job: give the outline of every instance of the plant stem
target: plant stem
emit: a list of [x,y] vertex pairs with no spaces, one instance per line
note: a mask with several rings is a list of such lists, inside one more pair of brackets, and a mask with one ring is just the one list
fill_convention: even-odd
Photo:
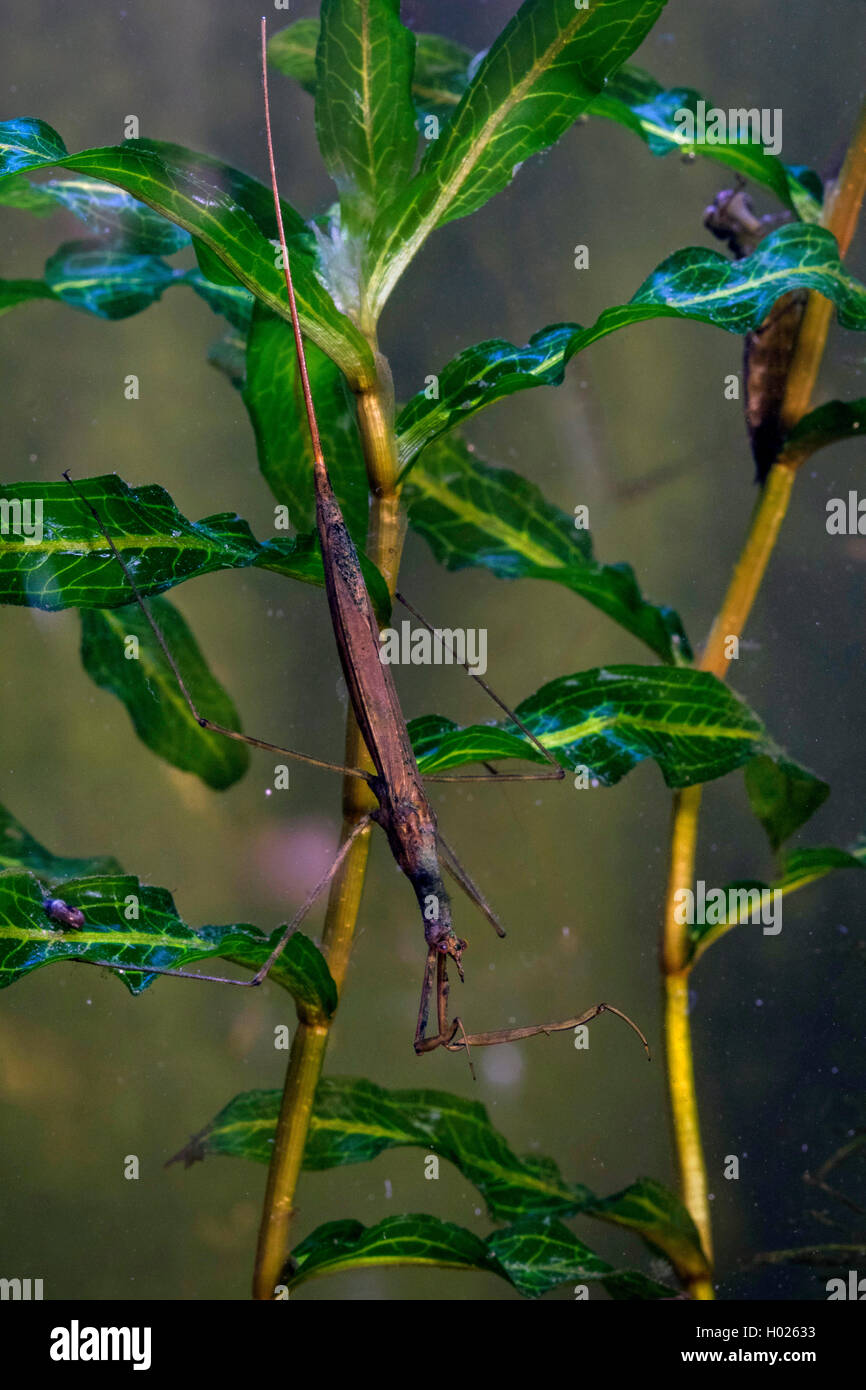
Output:
[[[665,1035],[667,1078],[674,1139],[683,1199],[698,1229],[710,1272],[707,1278],[685,1277],[686,1287],[695,1299],[712,1299],[712,1238],[706,1169],[699,1123],[688,1000],[688,984],[692,965],[687,926],[675,921],[676,892],[692,888],[702,790],[699,784],[677,794],[674,799],[670,863],[663,924],[661,955],[665,997]],[[729,665],[729,638],[740,638],[755,600],[788,507],[796,473],[806,456],[786,456],[771,467],[753,517],[747,540],[734,569],[728,591],[711,630],[699,667],[724,680]],[[807,412],[823,356],[832,315],[832,305],[813,291],[809,298],[789,371],[782,415],[788,430]],[[866,188],[866,100],[839,177],[827,197],[822,222],[836,236],[841,258],[846,254],[854,232]]]
[[[329,1038],[331,1020],[322,1018],[304,1019],[299,1012],[299,1025],[291,1050],[264,1201],[253,1282],[254,1299],[272,1300],[288,1251],[294,1201],[319,1079]],[[393,392],[390,369],[372,341],[378,376],[374,386],[357,394],[358,421],[372,498],[367,551],[382,573],[393,597],[396,587],[405,532],[396,484],[397,472],[396,443],[393,426]],[[331,885],[322,941],[324,955],[341,996],[364,885],[370,838],[369,828],[357,837]],[[361,779],[348,777],[343,780],[343,844],[360,819],[377,804],[369,788]],[[345,746],[346,765],[374,770],[352,710],[348,711]]]

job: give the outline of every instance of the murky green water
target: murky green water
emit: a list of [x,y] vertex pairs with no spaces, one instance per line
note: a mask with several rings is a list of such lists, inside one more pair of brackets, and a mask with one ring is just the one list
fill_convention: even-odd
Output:
[[[567,784],[436,791],[441,825],[510,927],[502,943],[460,902],[459,927],[471,940],[458,1007],[476,1030],[573,1013],[602,998],[626,1008],[649,1032],[658,1059],[648,1068],[627,1031],[608,1018],[593,1025],[589,1052],[575,1051],[567,1034],[482,1055],[474,1087],[459,1056],[414,1057],[411,1045],[423,953],[413,897],[376,841],[355,951],[325,1070],[394,1086],[438,1086],[481,1101],[517,1151],[553,1155],[567,1176],[608,1194],[643,1174],[673,1181],[663,1086],[656,949],[670,801],[656,767],[643,766],[613,790],[578,794]],[[164,1160],[240,1090],[281,1085],[285,1054],[273,1049],[274,1027],[295,1021],[288,997],[163,981],[135,1002],[103,972],[61,966],[35,974],[4,995],[0,1012],[0,1273],[44,1278],[47,1297],[198,1299],[246,1297],[265,1170],[233,1159],[165,1171]],[[760,1273],[747,1267],[756,1250],[852,1237],[850,1218],[801,1179],[863,1121],[863,886],[849,873],[791,898],[778,939],[744,928],[715,948],[694,974],[696,1055],[723,1297],[823,1297],[818,1272]],[[190,924],[248,921],[269,929],[289,916],[326,862],[338,830],[340,785],[325,772],[293,767],[290,792],[265,798],[272,768],[265,755],[239,785],[219,796],[159,762],[139,744],[119,703],[90,684],[77,659],[77,615],[2,611],[2,799],[37,837],[61,854],[110,853],[145,880],[168,887]],[[599,557],[632,562],[646,594],[677,606],[695,643],[706,633],[755,499],[739,407],[723,399],[723,376],[740,368],[740,340],[708,327],[659,321],[614,336],[572,363],[562,388],[526,393],[487,412],[468,431],[484,458],[522,471],[567,511],[586,502]],[[387,309],[381,332],[402,399],[464,346],[490,335],[521,341],[551,321],[591,322],[604,306],[625,300],[663,256],[685,244],[708,244],[701,210],[731,179],[720,166],[654,160],[626,130],[597,122],[579,126],[476,217],[452,224],[430,241]],[[117,471],[131,484],[160,482],[189,517],[236,509],[262,534],[272,514],[241,400],[204,359],[219,324],[193,295],[178,289],[141,316],[111,325],[53,304],[21,307],[0,321],[1,481]],[[0,69],[3,116],[38,115],[60,130],[70,149],[119,141],[127,113],[139,115],[142,134],[203,149],[264,177],[255,7],[216,0],[206,7],[140,0],[68,8],[32,0],[7,6]],[[819,456],[802,479],[732,681],[792,753],[831,782],[834,795],[801,836],[802,843],[847,845],[863,827],[863,611],[866,541],[825,535],[824,502],[862,484],[863,447],[843,444]],[[718,103],[783,108],[785,160],[820,167],[850,131],[863,78],[851,61],[866,27],[859,0],[672,3],[637,59],[663,82],[695,86]],[[175,596],[253,733],[332,758],[341,756],[344,704],[323,594],[272,575],[222,573],[184,586]],[[507,585],[479,571],[446,576],[417,537],[409,537],[401,586],[435,622],[489,630],[489,680],[512,703],[560,673],[644,658],[642,647],[569,592],[538,582]],[[481,1199],[451,1167],[425,1182],[422,1152],[407,1149],[362,1166],[306,1175],[299,1194],[298,1235],[339,1216],[371,1223],[393,1212],[427,1210],[486,1233]],[[737,775],[708,788],[698,870],[712,884],[773,869]],[[306,212],[323,208],[331,193],[315,152],[311,98],[273,79],[283,194]],[[386,1271],[339,1276],[303,1287],[298,1298],[514,1298],[494,1277]],[[403,6],[407,22],[485,47],[515,8],[513,0],[416,0]],[[494,714],[465,676],[438,668],[399,672],[407,715],[436,711],[464,721]],[[76,224],[0,209],[0,273],[31,277]],[[820,398],[863,394],[864,340],[836,329],[822,376]],[[576,1228],[602,1255],[650,1268],[638,1245],[582,1220]],[[742,1156],[739,1182],[721,1177],[727,1154]],[[574,244],[589,245],[590,271],[573,270]],[[141,400],[124,400],[123,377],[138,374]],[[122,1177],[127,1154],[141,1158],[139,1182]],[[843,1225],[833,1231],[806,1215],[818,1207]],[[637,485],[658,469],[672,476],[649,490]],[[850,265],[866,273],[862,234]],[[299,0],[290,17],[315,13],[313,0]]]

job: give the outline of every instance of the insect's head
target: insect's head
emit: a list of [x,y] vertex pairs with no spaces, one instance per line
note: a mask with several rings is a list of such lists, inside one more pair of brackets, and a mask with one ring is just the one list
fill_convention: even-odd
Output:
[[459,971],[462,956],[467,944],[455,934],[452,924],[451,902],[441,880],[438,876],[418,891],[418,897],[424,918],[425,936],[428,946],[434,946],[455,961]]

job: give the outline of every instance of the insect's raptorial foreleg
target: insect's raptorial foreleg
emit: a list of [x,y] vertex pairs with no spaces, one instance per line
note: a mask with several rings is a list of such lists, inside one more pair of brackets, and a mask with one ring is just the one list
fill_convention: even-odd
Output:
[[[482,677],[470,669],[466,662],[456,661],[467,672],[526,737],[551,766],[548,770],[531,773],[500,773],[492,767],[488,774],[462,774],[454,775],[432,774],[424,777],[426,781],[446,782],[469,781],[467,782],[561,780],[565,777],[565,770],[532,732],[492,689]],[[435,637],[438,632],[398,590],[394,597]],[[454,658],[453,649],[439,630],[438,638]]]
[[66,470],[62,474],[79,499],[91,513],[129,584],[133,598],[142,612],[174,676],[180,691],[193,717],[201,728],[266,751],[272,752],[315,766],[370,781],[370,774],[360,769],[348,767],[292,750],[286,749],[235,730],[228,729],[212,721],[200,713],[160,628],[153,616],[130,571],[96,509],[81,491]]
[[228,977],[219,977],[182,970],[149,966],[131,966],[109,961],[94,961],[72,958],[75,962],[93,965],[114,970],[121,974],[129,973],[146,975],[157,974],[210,982],[223,983],[240,987],[255,987],[262,983],[307,914],[338,871],[355,840],[371,824],[371,816],[365,815],[358,821],[342,844],[335,859],[325,875],[312,890],[287,927],[279,941],[265,962],[250,980],[239,980]]
[[437,840],[442,853],[442,865],[480,910],[490,923],[500,938],[506,937],[506,932],[482,893],[458,859],[456,854],[437,830]]
[[[434,946],[429,948],[422,985],[421,997],[414,1043],[415,1053],[420,1054],[434,1050],[450,1041],[459,1026],[457,1022],[452,1025],[447,1024],[447,1000],[448,996],[447,961],[445,954]],[[425,1037],[435,976],[436,982],[437,1021],[438,1033],[432,1037]]]
[[[448,1011],[449,985],[447,971],[447,955],[434,947],[429,950],[422,987],[422,994],[414,1045],[417,1056],[442,1046],[449,1047],[458,1033],[463,1039],[472,1080],[477,1079],[470,1055],[471,1040],[467,1036],[462,1021],[458,1016],[449,1024]],[[435,964],[437,1016],[438,1033],[432,1037],[425,1037],[434,975],[434,958]]]
[[441,1044],[450,1050],[457,1051],[465,1047],[476,1047],[491,1046],[520,1040],[540,1034],[548,1035],[555,1032],[570,1030],[589,1022],[603,1013],[609,1012],[624,1020],[639,1037],[650,1060],[650,1051],[648,1041],[640,1029],[629,1016],[615,1007],[605,1003],[600,1003],[577,1017],[557,1023],[534,1025],[475,1034],[463,1034],[462,1040],[454,1041],[455,1031],[447,1041],[443,1040]]

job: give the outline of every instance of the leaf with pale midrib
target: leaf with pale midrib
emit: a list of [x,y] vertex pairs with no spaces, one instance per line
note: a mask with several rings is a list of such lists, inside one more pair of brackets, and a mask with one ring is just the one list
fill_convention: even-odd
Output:
[[[324,576],[317,534],[257,541],[243,518],[225,512],[192,524],[178,510],[166,490],[154,484],[131,489],[116,473],[76,481],[77,493],[65,482],[25,482],[0,486],[0,501],[9,512],[10,524],[0,549],[0,602],[57,611],[68,608],[112,608],[129,604],[131,597],[128,581],[82,497],[92,504],[132,572],[139,590],[145,597],[165,591],[188,579],[221,570],[255,566],[323,587]],[[362,553],[360,563],[375,610],[383,623],[391,612],[387,585],[375,565]],[[42,506],[42,538],[29,540],[22,527],[29,516],[29,529],[36,530],[37,504]],[[19,533],[15,528],[17,504]]]
[[[705,142],[689,143],[674,119],[676,112],[688,110],[695,114],[702,95],[693,89],[682,87],[665,89],[646,70],[625,64],[614,76],[589,107],[589,114],[614,120],[638,134],[655,156],[663,156],[673,151],[705,157],[723,164],[773,192],[783,204],[794,210],[805,220],[816,221],[821,213],[821,179],[810,170],[785,165],[777,156],[767,153],[760,141],[713,144]],[[706,109],[714,105],[706,99]]]
[[159,257],[128,250],[113,242],[93,238],[62,244],[46,263],[44,281],[0,282],[0,311],[31,300],[49,298],[78,310],[113,321],[139,313],[160,299],[164,291],[173,286],[185,285],[191,288],[216,312],[224,315],[236,329],[247,332],[255,297],[234,278],[228,283],[211,281],[199,270],[173,268]]
[[[454,1163],[483,1195],[492,1217],[510,1219],[528,1211],[567,1214],[580,1210],[592,1194],[581,1185],[565,1183],[552,1161],[517,1157],[491,1123],[482,1104],[430,1089],[389,1091],[362,1078],[324,1078],[319,1082],[304,1158],[305,1169],[322,1170],[349,1163],[368,1161],[387,1149],[410,1146],[425,1147]],[[202,1134],[176,1156],[189,1161],[211,1155],[244,1157],[261,1162],[269,1161],[280,1103],[280,1091],[261,1090],[240,1094],[224,1108]]]
[[486,53],[452,117],[429,146],[415,178],[374,223],[366,271],[370,312],[377,317],[400,275],[434,229],[474,211],[509,184],[515,170],[524,160],[554,144],[602,89],[605,82],[640,44],[662,11],[665,0],[595,0],[589,9],[576,9],[573,0],[526,0]]
[[520,474],[486,465],[458,439],[453,436],[434,441],[414,468],[404,491],[410,526],[429,542],[438,561],[451,571],[479,566],[506,580],[526,577],[556,582],[580,595],[642,641],[667,664],[683,664],[691,659],[691,648],[679,615],[670,608],[648,602],[641,593],[631,566],[625,564],[603,565],[594,559],[590,532],[575,527],[575,521],[546,500],[539,489]]
[[534,386],[561,384],[568,361],[588,346],[620,328],[662,316],[701,321],[741,335],[759,326],[779,296],[798,288],[817,290],[835,304],[840,325],[852,330],[866,330],[866,287],[843,268],[834,236],[824,228],[797,223],[780,228],[765,238],[751,256],[734,262],[710,249],[690,248],[676,252],[657,267],[627,304],[606,309],[590,328],[573,323],[551,325],[533,336],[524,348],[499,339],[474,345],[447,364],[437,375],[439,398],[431,401],[422,390],[401,411],[397,421],[402,477],[427,443],[495,401]]
[[94,237],[110,238],[118,249],[152,255],[169,255],[190,244],[190,234],[121,189],[96,179],[80,177],[48,180],[37,183],[22,179],[5,181],[0,187],[0,203],[44,214],[59,208],[65,208],[86,225]]
[[[305,1170],[319,1170],[373,1159],[385,1150],[412,1146],[450,1161],[482,1193],[492,1218],[499,1220],[543,1220],[582,1213],[631,1228],[686,1269],[705,1268],[696,1229],[679,1199],[659,1184],[643,1179],[608,1200],[597,1199],[583,1184],[565,1182],[552,1159],[537,1155],[518,1158],[492,1124],[481,1104],[434,1090],[388,1091],[363,1078],[323,1078],[318,1084],[304,1159]],[[189,1165],[210,1155],[241,1157],[265,1163],[270,1160],[281,1100],[279,1090],[258,1090],[237,1096],[172,1159]],[[627,1279],[620,1296],[627,1296]]]
[[[415,108],[419,115],[436,114],[441,119],[447,118],[458,104],[469,82],[469,68],[473,58],[472,51],[460,44],[436,34],[417,34],[411,87]],[[312,18],[299,20],[273,35],[268,42],[268,59],[270,64],[283,74],[294,79],[308,94],[315,95],[317,82],[316,53],[320,30],[319,20]]]
[[[709,946],[733,929],[752,918],[755,910],[760,917],[761,899],[755,899],[754,894],[779,893],[785,895],[798,891],[836,871],[844,869],[866,870],[866,841],[861,840],[848,851],[831,846],[796,848],[784,856],[778,875],[769,883],[758,880],[735,880],[724,887],[726,922],[696,922],[689,925],[690,959],[696,962]],[[731,893],[752,894],[750,898],[732,898]]]
[[[566,769],[583,764],[600,783],[611,786],[646,757],[656,760],[669,787],[680,787],[721,776],[761,756],[772,743],[761,721],[739,697],[713,675],[693,669],[621,665],[594,669],[555,679],[516,706],[517,716]],[[420,768],[427,773],[443,771],[471,762],[497,758],[526,758],[541,763],[542,756],[520,731],[508,722],[461,727],[440,716],[422,716],[409,724]]]
[[344,225],[353,232],[364,230],[403,187],[411,174],[418,140],[410,92],[415,48],[415,37],[399,20],[399,0],[323,0],[316,60],[316,129],[322,158],[340,193]]
[[369,1229],[354,1220],[334,1221],[319,1227],[296,1248],[279,1281],[292,1289],[314,1276],[354,1269],[386,1266],[431,1267],[497,1274],[526,1298],[537,1298],[563,1283],[598,1282],[617,1299],[664,1299],[677,1297],[677,1292],[636,1271],[616,1271],[557,1220],[529,1219],[494,1233],[485,1240],[452,1223],[420,1213],[389,1217]]
[[[120,187],[205,243],[244,286],[283,317],[290,318],[282,270],[278,269],[271,238],[277,235],[271,194],[264,185],[215,159],[163,141],[131,140],[121,145],[66,155],[59,135],[41,121],[13,121],[0,124],[0,183],[24,169],[56,164]],[[308,248],[308,230],[303,220],[287,203],[282,203],[287,235],[292,241],[292,265],[299,310],[305,333],[336,361],[357,386],[373,380],[373,360],[369,346],[354,324],[339,311],[318,279],[315,261]]]
[[[613,120],[639,135],[654,156],[663,156],[671,152],[706,157],[723,164],[773,192],[785,204],[806,221],[818,220],[823,194],[820,177],[811,170],[782,163],[778,157],[766,153],[761,143],[688,144],[673,118],[683,108],[694,112],[702,95],[689,87],[665,89],[649,72],[625,63],[592,100],[586,110],[590,116]],[[437,34],[418,34],[412,88],[414,102],[419,115],[434,114],[443,122],[452,116],[469,84],[471,68],[484,58],[464,46]],[[311,95],[316,91],[315,56],[320,24],[314,19],[303,19],[277,33],[269,42],[269,61],[284,74],[293,78]]]
[[[116,874],[65,880],[62,890],[62,900],[84,912],[85,926],[79,929],[59,929],[45,913],[43,885],[33,873],[11,869],[0,873],[0,988],[9,986],[35,969],[75,958],[118,965],[126,972],[118,976],[132,994],[138,994],[158,977],[147,968],[185,969],[199,961],[220,958],[253,971],[263,965],[285,930],[278,926],[269,937],[251,925],[207,926],[195,932],[179,918],[172,896],[164,889],[142,884],[136,876]],[[303,1007],[324,1018],[336,1009],[336,987],[322,955],[307,937],[295,932],[267,978],[290,991]],[[186,988],[202,988],[189,981]]]

